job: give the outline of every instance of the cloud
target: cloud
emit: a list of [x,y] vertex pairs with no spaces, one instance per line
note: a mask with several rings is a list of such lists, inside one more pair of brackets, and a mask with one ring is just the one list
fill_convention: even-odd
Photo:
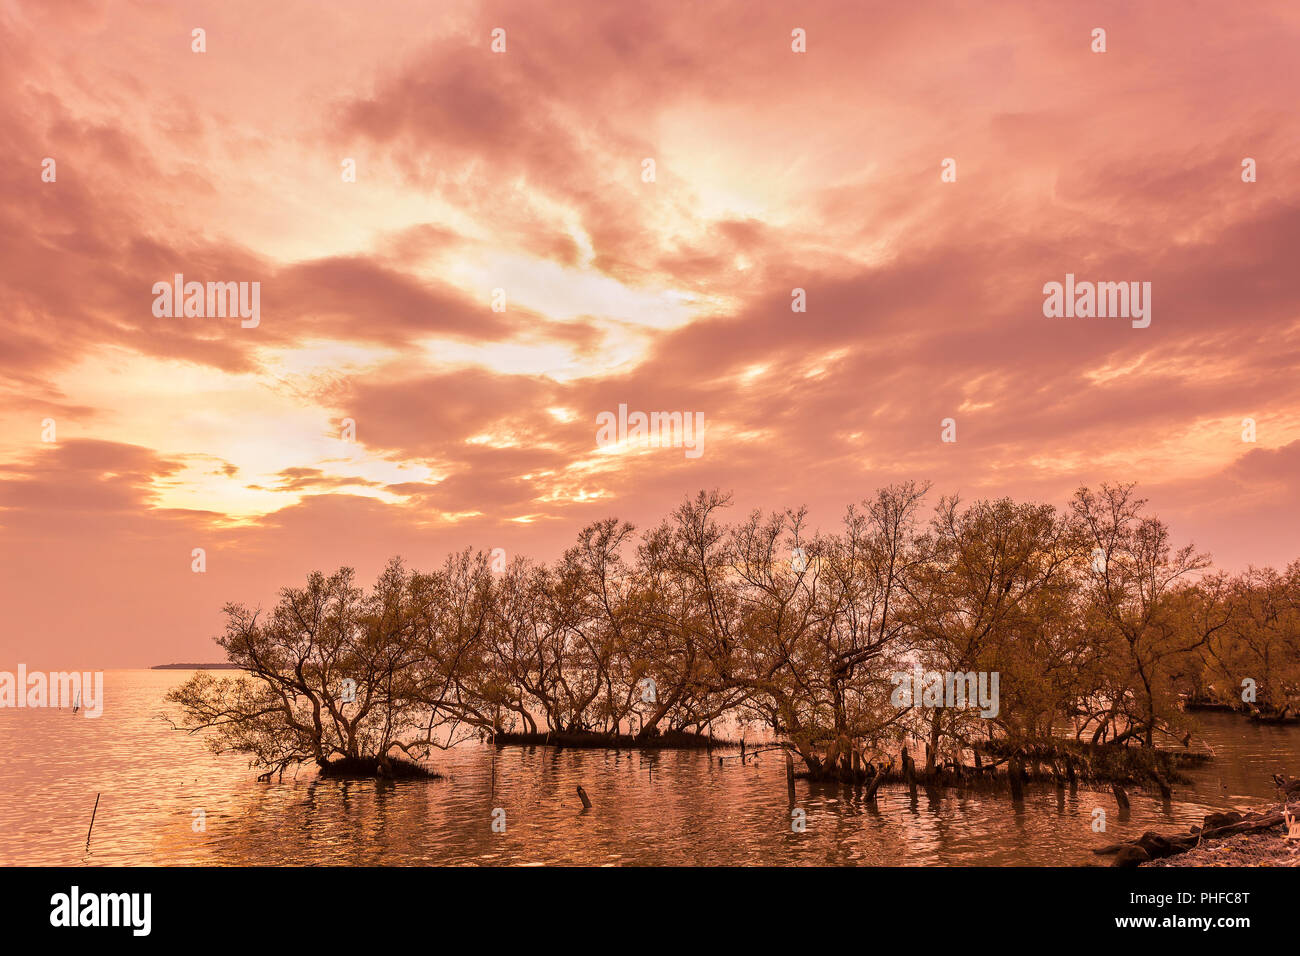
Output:
[[[807,504],[822,528],[877,485],[907,477],[933,480],[937,491],[1064,502],[1078,484],[1135,479],[1180,540],[1194,539],[1228,568],[1290,559],[1300,427],[1300,325],[1290,275],[1300,229],[1293,61],[1300,21],[1293,3],[1263,3],[1230,18],[1210,4],[997,5],[696,3],[688,17],[637,4],[450,3],[413,25],[405,2],[323,6],[294,0],[266,10],[204,1],[186,15],[209,30],[209,53],[190,52],[187,25],[159,5],[15,3],[0,25],[0,505],[7,606],[19,607],[4,653],[100,654],[111,664],[205,657],[225,600],[268,600],[311,568],[350,563],[370,574],[393,552],[427,565],[467,543],[554,556],[586,522],[615,513],[646,527],[699,487],[734,489],[739,509]],[[1042,285],[1065,276],[1152,282],[1153,322],[1044,318]],[[679,449],[596,449],[595,417],[619,407],[705,414],[705,455],[688,460]],[[263,321],[154,318],[151,285],[178,272],[198,281],[260,281]],[[1108,29],[1108,53],[1088,49],[1097,23]],[[207,574],[190,572],[192,548],[208,549]],[[507,29],[508,53],[490,52],[492,28]],[[1257,444],[1240,441],[1241,418],[1258,421]],[[793,27],[807,29],[808,53],[790,52]],[[958,442],[940,442],[940,421],[956,418]],[[1241,182],[1242,158],[1258,161],[1258,182]],[[40,180],[45,156],[58,159],[57,183]],[[41,443],[43,419],[56,419],[60,441]],[[956,160],[957,182],[940,181],[943,159]],[[792,289],[804,289],[808,311],[791,312]],[[356,160],[356,182],[339,176],[344,158]]]

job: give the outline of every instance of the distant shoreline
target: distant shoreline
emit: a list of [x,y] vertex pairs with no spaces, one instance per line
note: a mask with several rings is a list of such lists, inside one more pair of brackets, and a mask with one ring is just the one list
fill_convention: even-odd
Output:
[[154,665],[149,669],[158,670],[217,670],[230,669],[235,670],[239,669],[238,665],[227,663],[170,663],[172,664]]

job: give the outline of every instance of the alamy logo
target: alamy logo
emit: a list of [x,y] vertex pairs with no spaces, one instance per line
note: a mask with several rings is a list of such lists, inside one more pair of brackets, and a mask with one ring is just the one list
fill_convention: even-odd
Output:
[[196,281],[185,282],[182,274],[175,274],[172,282],[162,281],[154,283],[152,290],[155,298],[152,309],[154,316],[159,318],[186,317],[240,317],[242,328],[256,328],[260,322],[260,282],[232,281],[203,283]]
[[900,709],[911,706],[961,708],[979,706],[981,718],[995,718],[1000,713],[998,672],[923,672],[919,667],[910,672],[896,672],[891,679],[894,685],[890,700],[892,705]]
[[103,672],[34,672],[29,674],[25,664],[19,664],[17,673],[0,670],[0,707],[33,708],[54,707],[75,709],[89,719],[101,716],[103,707]]
[[1148,328],[1151,322],[1151,282],[1076,282],[1073,273],[1066,273],[1064,284],[1057,282],[1048,282],[1043,287],[1044,300],[1043,311],[1044,317],[1055,318],[1061,317],[1100,318],[1116,317],[1132,319],[1131,325],[1135,328]]
[[699,458],[703,452],[704,412],[628,412],[627,404],[619,404],[617,414],[606,410],[597,415],[596,443],[599,448],[615,447],[622,444],[655,447],[682,447],[686,458]]
[[68,893],[56,893],[51,898],[50,925],[56,927],[130,927],[136,937],[147,936],[151,933],[151,893],[81,893],[78,886],[73,885]]

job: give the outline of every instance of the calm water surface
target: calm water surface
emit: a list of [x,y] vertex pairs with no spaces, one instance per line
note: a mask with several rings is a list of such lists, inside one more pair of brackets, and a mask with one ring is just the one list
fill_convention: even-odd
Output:
[[[1300,729],[1258,727],[1228,715],[1199,715],[1203,737],[1218,755],[1167,803],[1134,794],[1131,814],[1120,814],[1110,793],[1030,788],[1023,809],[1013,809],[1007,795],[881,789],[875,808],[857,800],[853,788],[798,782],[796,800],[807,813],[807,832],[792,834],[782,756],[766,753],[745,767],[696,752],[642,753],[506,748],[498,752],[496,791],[492,792],[492,747],[470,743],[430,758],[446,781],[320,781],[306,768],[278,783],[258,783],[243,758],[211,756],[200,739],[172,731],[158,718],[166,690],[190,676],[186,671],[106,671],[104,714],[95,720],[52,709],[0,709],[0,864],[116,865],[129,864],[271,865],[334,864],[681,864],[1048,865],[1096,863],[1089,849],[1152,830],[1179,830],[1213,809],[1250,806],[1273,799],[1271,772],[1300,773]],[[1107,811],[1107,833],[1092,833],[1092,809],[1099,806]],[[89,853],[84,845],[96,792],[102,792]],[[490,824],[495,807],[506,810],[506,833],[493,834]],[[582,783],[595,805],[584,812],[574,789]],[[194,832],[195,809],[205,812],[206,832]]]

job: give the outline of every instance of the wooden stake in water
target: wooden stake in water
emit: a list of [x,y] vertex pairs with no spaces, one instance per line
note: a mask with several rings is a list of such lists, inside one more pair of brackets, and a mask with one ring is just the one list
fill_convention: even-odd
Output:
[[91,834],[93,830],[93,826],[97,812],[97,808],[100,797],[100,793],[97,793],[94,808],[92,811],[92,819],[88,831],[86,845],[87,850],[89,849],[91,838]]
[[790,751],[786,750],[785,755],[788,792],[789,799],[792,805],[795,800],[795,787],[794,764]]
[[492,754],[491,773],[491,795],[495,796],[496,765],[497,751],[497,742],[496,738],[499,725],[499,706],[494,709],[493,727],[491,737]]
[[1126,811],[1130,809],[1130,802],[1127,794],[1123,788],[1116,783],[1112,783],[1112,790],[1120,810]]
[[578,784],[577,789],[577,793],[583,805],[584,809],[588,810],[592,808],[592,804],[587,794],[582,786]]

